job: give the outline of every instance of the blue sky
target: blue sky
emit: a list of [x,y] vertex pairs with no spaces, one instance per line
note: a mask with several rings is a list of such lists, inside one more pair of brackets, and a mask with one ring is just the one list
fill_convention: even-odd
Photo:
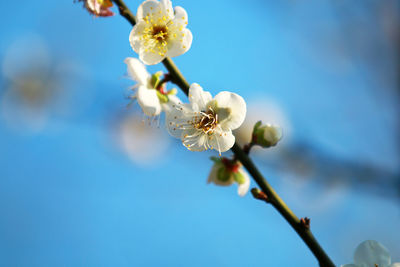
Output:
[[[45,123],[36,131],[26,124],[26,118],[13,125],[18,107],[10,110],[8,119],[0,117],[0,209],[0,266],[294,266],[317,266],[314,258],[294,232],[273,209],[256,201],[249,195],[239,198],[234,187],[223,188],[205,184],[211,166],[210,153],[193,153],[168,137],[162,126],[150,128],[166,138],[162,155],[143,165],[131,160],[116,144],[115,133],[122,118],[138,111],[138,105],[126,110],[126,90],[131,83],[126,77],[125,57],[135,56],[127,40],[132,27],[120,16],[105,19],[90,17],[78,3],[47,1],[19,3],[10,2],[1,20],[0,59],[4,62],[10,47],[24,39],[23,60],[37,53],[37,39],[46,46],[58,79],[65,86],[57,100],[51,101],[45,111]],[[381,38],[376,15],[373,11],[378,1],[345,5],[346,16],[338,16],[338,8],[329,1],[180,1],[172,3],[184,7],[189,15],[188,27],[194,35],[192,49],[175,61],[189,81],[199,83],[213,94],[221,90],[230,90],[242,95],[250,106],[255,103],[264,103],[267,110],[271,102],[278,106],[289,123],[282,145],[287,146],[300,141],[309,143],[335,158],[353,161],[398,172],[399,157],[396,136],[395,66],[393,45],[384,41],[368,41]],[[373,194],[344,184],[329,187],[282,172],[263,164],[265,157],[274,157],[277,149],[273,149],[255,159],[266,177],[297,215],[312,217],[312,230],[336,264],[351,263],[354,248],[365,239],[379,240],[390,250],[394,259],[400,262],[400,235],[397,229],[400,222],[399,200],[391,196]],[[375,44],[379,53],[378,68],[387,74],[383,79],[363,60]],[[354,27],[356,35],[366,39],[360,50],[341,30]],[[6,103],[10,80],[3,75],[1,79],[2,111]],[[141,2],[131,0],[126,3],[134,12]],[[254,114],[262,119],[270,116],[260,108]],[[151,66],[149,71],[158,71],[163,65]]]

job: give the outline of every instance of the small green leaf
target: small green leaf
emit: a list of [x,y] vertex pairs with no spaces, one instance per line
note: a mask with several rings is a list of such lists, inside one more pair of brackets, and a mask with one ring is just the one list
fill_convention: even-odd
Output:
[[167,96],[163,94],[157,90],[156,91],[157,95],[161,103],[167,103],[169,101],[168,96]]
[[253,134],[257,134],[256,133],[261,125],[262,125],[262,121],[261,120],[259,121],[254,125],[253,130]]
[[152,86],[152,87],[156,89],[158,87],[159,83],[161,80],[161,76],[163,75],[162,71],[160,71],[156,73],[151,76],[151,78],[150,82]]
[[239,184],[243,184],[247,181],[246,180],[243,174],[239,171],[233,174],[233,176],[235,181]]

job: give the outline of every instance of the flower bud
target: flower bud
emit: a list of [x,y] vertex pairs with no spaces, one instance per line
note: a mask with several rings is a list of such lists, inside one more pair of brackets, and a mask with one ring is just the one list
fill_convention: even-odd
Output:
[[254,144],[256,144],[266,148],[273,146],[274,146],[281,140],[282,136],[282,130],[280,126],[273,125],[269,124],[262,125],[262,121],[258,121],[255,125],[253,129],[253,140]]
[[228,186],[234,183],[238,183],[238,195],[243,196],[249,191],[250,181],[249,177],[242,167],[242,166],[239,162],[225,158],[220,158],[212,157],[211,160],[213,160],[214,164],[211,171],[208,179],[208,183],[213,183],[217,185],[224,186]]
[[110,0],[76,0],[84,2],[84,7],[92,14],[99,17],[106,17],[113,16],[114,14],[110,9],[113,5],[112,1]]

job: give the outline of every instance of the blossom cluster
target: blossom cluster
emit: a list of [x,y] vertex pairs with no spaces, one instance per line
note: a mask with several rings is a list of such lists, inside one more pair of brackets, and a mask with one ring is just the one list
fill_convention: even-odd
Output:
[[[177,89],[166,90],[166,83],[172,79],[168,73],[164,75],[161,71],[151,74],[147,71],[145,65],[154,65],[161,62],[167,57],[175,57],[183,54],[190,49],[193,37],[191,31],[186,28],[188,21],[187,12],[180,6],[173,8],[170,0],[147,0],[138,7],[136,18],[136,23],[129,35],[129,41],[132,48],[138,55],[138,59],[130,57],[125,59],[129,77],[137,83],[131,88],[135,91],[130,98],[138,102],[145,115],[152,117],[159,117],[164,111],[165,115],[165,125],[170,135],[181,140],[182,144],[191,151],[202,151],[210,149],[217,150],[220,156],[222,152],[228,151],[235,144],[235,137],[232,132],[241,126],[246,116],[246,104],[243,98],[234,92],[222,91],[213,97],[210,92],[205,91],[198,83],[191,84],[188,93],[189,103],[183,103],[176,95]],[[248,192],[250,180],[247,174],[237,160],[224,158],[217,159],[213,157],[214,165],[209,176],[208,182],[223,185],[238,184],[238,193],[241,197]],[[273,146],[279,141],[281,137],[277,136]]]
[[[146,69],[145,65],[153,65],[159,63],[167,57],[175,57],[183,54],[188,51],[192,43],[192,32],[186,28],[188,21],[187,12],[180,6],[173,8],[170,0],[147,0],[139,6],[136,16],[136,24],[131,31],[129,41],[132,48],[138,55],[138,59],[130,57],[125,59],[129,77],[137,83],[132,88],[134,92],[131,98],[137,101],[146,116],[152,117],[159,116],[165,112],[165,124],[170,135],[181,140],[182,144],[191,151],[202,151],[210,149],[218,150],[219,154],[228,151],[235,144],[235,138],[232,132],[242,124],[246,115],[246,104],[243,98],[237,94],[227,91],[223,91],[212,97],[211,93],[206,91],[197,83],[191,84],[188,92],[189,103],[183,103],[176,95],[177,89],[167,90],[165,85],[171,78],[168,74],[164,74],[160,71],[151,75]],[[250,182],[248,176],[237,162],[223,158],[219,160],[214,160],[215,164],[210,174],[209,181],[219,185],[229,185],[235,182],[239,185],[239,195],[244,195],[248,190]],[[223,178],[220,173],[224,173]]]
[[[147,71],[146,66],[158,64],[168,57],[174,57],[184,54],[190,49],[193,38],[191,31],[187,29],[188,15],[184,8],[178,6],[173,8],[171,0],[146,0],[138,7],[135,19],[136,23],[129,34],[129,44],[137,54],[139,58],[127,57],[124,61],[127,66],[128,77],[136,83],[131,87],[133,92],[129,97],[138,103],[144,114],[150,118],[158,118],[164,113],[166,127],[169,134],[181,140],[182,144],[190,151],[216,150],[220,155],[232,148],[235,143],[235,137],[232,131],[240,127],[245,119],[246,115],[246,104],[243,98],[235,93],[227,91],[218,92],[213,98],[210,92],[206,91],[197,83],[191,84],[188,91],[189,103],[183,103],[178,97],[176,88],[167,90],[168,81],[174,82],[174,77],[161,71],[152,74]],[[230,185],[234,183],[238,183],[238,193],[241,197],[248,192],[250,181],[249,177],[237,159],[219,158],[212,158],[214,162],[208,181],[222,186]],[[251,141],[253,145],[259,145],[265,147],[275,145],[281,137],[281,130],[268,125],[259,126],[253,134],[258,136],[258,142]],[[113,6],[112,0],[76,0],[83,2],[85,7],[89,12],[97,17],[107,17],[115,14],[109,9]]]
[[[170,0],[146,0],[138,8],[136,16],[136,23],[129,35],[129,41],[133,50],[138,54],[138,58],[129,57],[125,59],[128,76],[137,83],[132,87],[133,92],[131,99],[136,100],[146,116],[151,117],[159,117],[164,111],[166,128],[170,135],[181,140],[182,144],[190,151],[202,151],[210,149],[218,150],[220,157],[211,157],[214,163],[208,178],[208,183],[213,183],[221,186],[238,185],[238,195],[243,196],[248,192],[250,185],[250,177],[236,158],[221,157],[221,153],[230,150],[236,142],[232,131],[240,127],[246,118],[246,104],[243,98],[235,93],[224,91],[220,92],[213,97],[210,92],[206,91],[197,83],[191,84],[188,91],[189,103],[183,103],[176,95],[178,91],[174,88],[168,91],[166,87],[168,81],[174,82],[174,77],[159,71],[153,74],[148,73],[145,65],[156,65],[168,57],[174,57],[184,54],[190,49],[193,38],[191,31],[186,28],[188,21],[187,12],[180,6],[173,8]],[[388,250],[381,244],[376,241],[368,240],[359,245],[354,254],[354,263],[344,265],[340,267],[400,267],[400,263],[392,263]],[[264,124],[260,121],[254,125],[251,141],[243,149],[243,153],[249,153],[252,146],[256,145],[265,148],[276,146],[283,136],[281,128],[276,125]],[[96,16],[105,17],[114,15],[110,9],[113,5],[111,0],[78,0],[83,2],[87,10]]]

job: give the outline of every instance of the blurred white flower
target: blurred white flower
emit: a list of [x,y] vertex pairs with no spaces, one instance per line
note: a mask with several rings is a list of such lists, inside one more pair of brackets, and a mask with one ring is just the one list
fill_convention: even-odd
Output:
[[228,186],[236,182],[238,185],[238,192],[239,196],[244,196],[248,192],[250,184],[250,179],[247,173],[243,168],[241,164],[237,161],[230,160],[226,158],[212,158],[214,164],[208,178],[208,183],[213,183],[217,185],[224,186]]
[[92,14],[96,16],[104,17],[113,16],[114,14],[110,9],[113,5],[112,1],[108,0],[78,0],[84,2],[84,7]]
[[178,91],[176,90],[165,91],[165,84],[160,84],[161,80],[162,72],[158,72],[154,75],[150,75],[147,71],[145,66],[138,59],[127,57],[124,62],[127,64],[128,73],[131,78],[138,83],[132,88],[137,88],[135,93],[132,98],[136,99],[145,114],[150,117],[159,115],[163,111],[169,111],[172,104],[176,104],[180,101],[178,97],[174,95]]
[[354,255],[354,264],[350,264],[342,265],[342,267],[400,267],[400,263],[391,263],[391,257],[388,250],[381,244],[378,241],[368,240],[361,243],[356,249]]
[[139,56],[141,60],[148,65],[153,65],[159,63],[166,57],[176,57],[186,52],[190,48],[192,41],[192,33],[186,27],[188,20],[186,11],[182,7],[176,6],[173,13],[172,4],[170,0],[163,0],[159,1],[151,0],[147,0],[139,6],[136,17],[137,21],[130,34],[129,40],[132,48]]
[[209,149],[215,149],[220,153],[228,150],[235,144],[235,138],[232,131],[241,125],[246,115],[246,104],[242,97],[234,93],[225,91],[218,93],[213,99],[209,92],[205,92],[200,85],[193,83],[189,89],[189,98],[190,104],[177,104],[174,109],[167,113],[166,121],[169,133],[176,138],[180,138],[185,146],[192,151],[201,151]]
[[[134,163],[143,166],[154,166],[154,162],[161,160],[167,151],[170,143],[169,139],[161,129],[154,129],[154,127],[144,122],[139,114],[130,114],[130,115],[122,117],[122,119],[117,127],[110,127],[116,131],[114,136],[119,145]],[[117,118],[121,118],[120,114]]]
[[[9,45],[4,54],[4,58],[1,64],[1,77],[0,78],[2,85],[0,92],[0,118],[11,128],[25,134],[31,134],[43,130],[54,117],[58,118],[73,115],[80,111],[83,106],[81,100],[91,99],[86,97],[89,90],[85,90],[76,95],[77,91],[75,89],[77,82],[82,87],[84,67],[77,62],[72,58],[65,59],[54,56],[50,53],[49,49],[41,37],[31,33],[24,34]],[[72,99],[74,99],[74,109],[71,108]]]

